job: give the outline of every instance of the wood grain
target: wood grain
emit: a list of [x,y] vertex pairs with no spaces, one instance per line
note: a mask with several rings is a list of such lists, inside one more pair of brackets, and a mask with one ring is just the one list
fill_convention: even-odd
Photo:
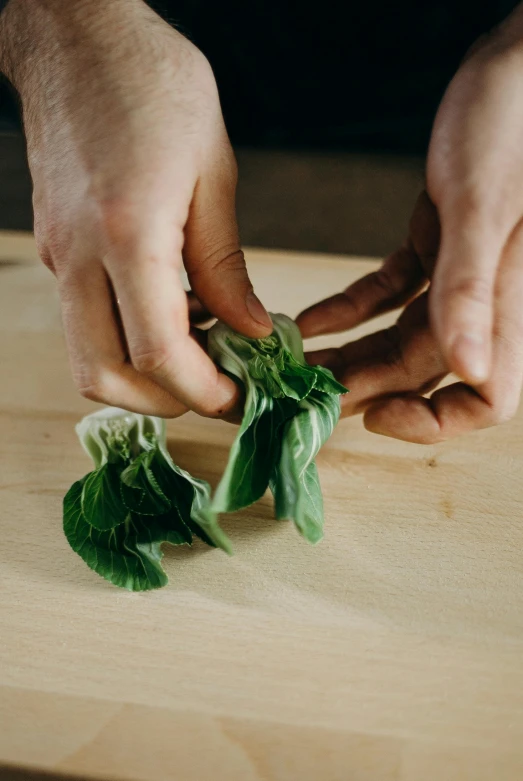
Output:
[[[237,552],[233,558],[197,545],[191,550],[169,549],[164,560],[171,584],[159,592],[137,595],[117,590],[91,572],[68,547],[61,528],[61,499],[69,485],[91,467],[74,436],[74,422],[95,406],[77,396],[69,376],[53,277],[38,264],[31,236],[0,236],[0,735],[0,779],[39,777],[43,771],[92,779],[272,781],[517,781],[523,777],[523,419],[435,447],[414,446],[366,434],[359,419],[342,422],[318,459],[326,506],[326,539],[318,547],[307,546],[290,525],[274,522],[268,499],[224,522]],[[256,287],[271,309],[293,315],[304,305],[343,286],[369,267],[369,261],[251,250],[247,255]],[[169,424],[170,446],[179,463],[215,483],[235,432],[230,425],[189,415]]]

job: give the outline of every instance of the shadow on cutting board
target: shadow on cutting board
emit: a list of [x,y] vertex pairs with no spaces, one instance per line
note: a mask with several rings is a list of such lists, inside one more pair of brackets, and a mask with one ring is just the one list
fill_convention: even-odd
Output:
[[74,778],[74,781],[89,781],[86,776],[80,776],[75,773],[74,776],[64,773],[53,771],[46,772],[32,768],[26,767],[20,767],[16,768],[8,765],[0,765],[0,781],[67,781]]

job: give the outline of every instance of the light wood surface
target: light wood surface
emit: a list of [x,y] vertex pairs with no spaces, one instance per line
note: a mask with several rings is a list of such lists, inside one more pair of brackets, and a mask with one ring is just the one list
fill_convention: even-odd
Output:
[[[523,416],[509,424],[436,447],[413,446],[365,433],[359,418],[342,422],[318,459],[326,506],[326,539],[317,547],[308,546],[289,525],[272,521],[269,498],[224,523],[237,550],[234,558],[200,547],[167,550],[165,565],[172,582],[162,591],[138,595],[117,590],[91,572],[68,547],[61,528],[61,498],[71,483],[91,468],[73,433],[76,421],[95,406],[77,396],[69,376],[53,277],[39,263],[31,236],[0,236],[0,763],[0,777],[11,778],[15,768],[38,769],[90,778],[171,781],[520,781],[523,777]],[[247,254],[257,290],[271,309],[293,315],[304,305],[340,288],[369,268],[368,261],[252,251]],[[230,425],[187,415],[169,424],[170,444],[177,461],[195,473],[216,482],[235,431]]]

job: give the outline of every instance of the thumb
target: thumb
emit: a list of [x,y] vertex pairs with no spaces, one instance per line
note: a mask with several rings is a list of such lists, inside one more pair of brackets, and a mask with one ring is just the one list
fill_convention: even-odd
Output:
[[239,332],[249,337],[258,338],[269,335],[272,331],[272,322],[264,307],[255,294],[247,272],[244,256],[241,249],[235,211],[236,165],[232,151],[229,147],[225,152],[226,158],[219,166],[208,171],[198,180],[185,229],[184,262],[192,289],[205,308],[215,316]]
[[486,215],[480,216],[471,208],[464,207],[455,209],[441,215],[441,240],[430,293],[430,309],[433,329],[450,369],[466,382],[477,386],[489,377],[491,362],[494,300],[496,276],[505,239],[503,232],[495,227]]

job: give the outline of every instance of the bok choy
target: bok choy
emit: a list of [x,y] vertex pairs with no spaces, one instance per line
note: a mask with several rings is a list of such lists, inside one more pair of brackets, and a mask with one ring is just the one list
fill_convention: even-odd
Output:
[[242,509],[259,499],[269,486],[274,496],[276,517],[294,521],[301,534],[310,542],[319,542],[323,533],[323,501],[314,458],[331,433],[340,416],[339,396],[347,391],[326,368],[309,366],[305,360],[300,333],[295,323],[284,315],[272,315],[274,329],[272,335],[255,341],[236,333],[222,323],[218,323],[209,330],[208,351],[214,361],[243,384],[246,394],[243,418],[238,434],[232,446],[227,465],[210,505],[211,513],[217,514]]
[[195,478],[175,465],[167,449],[165,422],[158,418],[131,413],[115,408],[105,408],[83,419],[77,427],[77,433],[83,446],[94,462],[95,469],[71,487],[64,499],[64,532],[71,546],[94,571],[116,585],[138,591],[161,587],[169,581],[161,565],[162,554],[161,545],[165,542],[175,545],[191,544],[194,534],[210,545],[228,549],[228,541],[211,515],[205,512],[210,498],[209,484]]

